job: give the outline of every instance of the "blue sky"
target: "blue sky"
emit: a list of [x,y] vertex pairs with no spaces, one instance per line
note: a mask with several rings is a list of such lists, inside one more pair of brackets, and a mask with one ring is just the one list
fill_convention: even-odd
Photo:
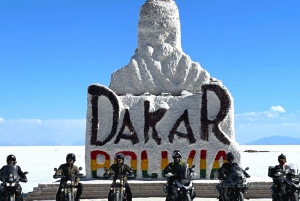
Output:
[[[121,1],[117,0],[103,1],[96,0],[82,1],[74,0],[70,1],[46,0],[0,1],[0,142],[8,141],[17,143],[32,144],[46,140],[52,140],[62,144],[72,144],[85,138],[85,121],[87,105],[87,87],[95,82],[108,86],[112,72],[127,65],[137,46],[137,28],[139,9],[146,0],[137,0]],[[296,137],[300,136],[300,65],[300,1],[259,0],[227,1],[203,0],[175,0],[180,12],[183,51],[196,61],[214,77],[222,81],[234,97],[236,138],[239,143],[243,144],[265,136],[278,135]]]

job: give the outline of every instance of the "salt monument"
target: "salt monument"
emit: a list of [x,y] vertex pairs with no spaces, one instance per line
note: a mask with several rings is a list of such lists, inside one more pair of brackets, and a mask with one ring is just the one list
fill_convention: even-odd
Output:
[[179,13],[177,6],[173,0],[147,0],[140,10],[138,26],[138,46],[128,64],[112,74],[109,88],[99,84],[93,84],[88,87],[86,133],[86,175],[88,179],[101,178],[104,172],[104,167],[108,168],[114,161],[115,153],[122,152],[125,156],[125,162],[133,167],[137,179],[163,179],[164,175],[162,171],[168,163],[173,160],[171,154],[176,148],[182,152],[182,160],[190,165],[194,164],[199,179],[212,178],[215,171],[226,158],[226,153],[231,152],[235,154],[236,162],[240,164],[240,151],[235,140],[234,127],[234,113],[233,100],[229,92],[220,80],[210,77],[209,73],[184,53],[181,47],[181,35]]

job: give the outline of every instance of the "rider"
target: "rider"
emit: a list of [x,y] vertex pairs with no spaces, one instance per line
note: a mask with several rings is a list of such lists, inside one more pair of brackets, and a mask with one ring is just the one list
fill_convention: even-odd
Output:
[[[16,159],[15,155],[11,155],[13,154],[9,155],[8,155],[6,160],[7,164],[7,165],[3,166],[0,170],[0,177],[2,181],[6,178],[3,178],[4,174],[4,170],[6,166],[9,165],[13,165],[17,166],[18,171],[18,175],[20,176],[22,182],[27,182],[26,174],[21,170],[20,166],[16,165],[17,162]],[[22,189],[20,184],[18,182],[16,189],[16,196],[18,197],[17,199],[18,201],[22,201],[23,200],[22,195]],[[4,192],[5,191],[0,191],[0,200],[3,200]]]
[[226,179],[230,175],[232,166],[237,165],[237,163],[233,162],[235,158],[233,153],[232,152],[228,152],[226,155],[226,158],[227,162],[223,163],[220,169],[218,170],[221,178],[222,178],[222,177]]
[[278,156],[278,160],[279,164],[274,167],[275,172],[279,172],[278,171],[285,173],[285,170],[289,170],[291,169],[290,166],[286,165],[285,165],[287,161],[286,160],[286,156],[281,153],[282,154]]
[[[75,165],[74,164],[76,160],[76,158],[75,154],[71,153],[68,153],[66,157],[66,163],[60,165],[60,166],[56,172],[53,176],[54,179],[58,178],[58,176],[66,176],[71,174],[72,175],[77,175],[79,172],[79,168]],[[81,183],[79,183],[80,178],[77,177],[76,180],[75,184],[75,188],[77,188],[77,192],[75,197],[75,201],[79,201],[82,193],[83,187]],[[60,199],[60,195],[62,187],[62,183],[64,180],[62,177],[56,196],[56,201],[59,201]]]
[[231,170],[232,166],[237,165],[237,163],[233,162],[235,158],[233,153],[232,152],[228,152],[226,155],[226,161],[228,162],[224,162],[220,168],[218,170],[219,176],[218,174],[218,179],[222,180],[222,182],[216,186],[218,190],[220,195],[219,195],[218,199],[221,200],[221,195],[224,187],[223,186],[224,181],[228,178],[231,173]]
[[[286,156],[281,153],[278,157],[278,160],[279,164],[274,167],[273,174],[273,189],[275,186],[275,190],[278,191],[281,187],[281,181],[280,183],[281,178],[275,177],[274,178],[275,174],[274,176],[275,173],[280,172],[284,174],[289,173],[290,173],[291,168],[289,167],[291,166],[285,165],[287,161],[286,160]],[[288,177],[291,174],[287,174]]]
[[[110,167],[104,175],[106,177],[111,174],[114,174],[114,181],[117,179],[119,174],[125,175],[124,176],[124,182],[128,201],[132,201],[132,195],[131,190],[127,181],[126,173],[133,174],[133,169],[126,164],[124,164],[124,155],[121,153],[117,153],[115,156],[116,163],[111,165]],[[111,200],[112,196],[111,195],[112,191],[110,191],[108,197],[108,201],[113,201]]]
[[172,197],[174,195],[172,187],[172,184],[174,180],[180,179],[180,171],[184,164],[181,161],[181,154],[179,150],[174,150],[172,156],[174,161],[168,164],[164,169],[164,174],[166,174],[171,173],[175,175],[168,178],[168,197]]

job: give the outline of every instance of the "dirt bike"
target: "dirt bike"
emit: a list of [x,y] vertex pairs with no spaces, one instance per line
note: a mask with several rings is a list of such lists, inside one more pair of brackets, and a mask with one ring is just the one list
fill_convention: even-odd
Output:
[[[273,184],[271,188],[272,201],[298,201],[299,199],[299,190],[300,188],[299,183],[299,179],[300,175],[299,174],[295,174],[295,169],[277,170],[275,173],[275,170],[273,166],[269,166],[269,169],[268,176],[273,178]],[[289,165],[292,166],[294,165]]]
[[132,178],[136,176],[133,174],[119,174],[115,176],[114,175],[114,173],[108,173],[106,168],[104,168],[105,172],[103,176],[106,179],[114,176],[114,181],[113,182],[110,188],[109,199],[109,200],[114,201],[127,201],[126,186],[125,187],[124,177]]
[[[74,201],[75,199],[75,194],[76,182],[76,178],[82,178],[84,175],[80,173],[76,174],[78,175],[55,175],[55,178],[61,178],[62,182],[61,183],[62,186],[61,191],[61,201]],[[58,169],[57,168],[53,168],[55,169],[53,170],[57,172]],[[79,167],[79,171],[82,170],[82,167]]]
[[244,201],[244,195],[247,191],[251,183],[247,182],[246,178],[250,178],[250,175],[245,171],[249,169],[248,166],[244,171],[240,166],[236,165],[233,165],[231,169],[231,173],[226,179],[226,173],[228,174],[225,169],[221,168],[218,171],[219,175],[218,176],[219,181],[220,179],[220,183],[216,186],[216,190],[219,194],[219,200],[222,201]]
[[[22,201],[23,199],[22,197],[21,186],[20,186],[19,182],[27,182],[27,180],[23,178],[21,178],[18,174],[18,166],[11,164],[9,164],[4,167],[4,171],[3,182],[1,185],[3,193],[4,191],[4,195],[3,197],[5,201]],[[15,196],[18,195],[16,194],[21,195],[20,197]],[[24,172],[24,174],[28,174],[28,172]]]
[[169,177],[177,176],[175,177],[179,178],[174,180],[172,186],[167,186],[169,185],[165,184],[163,189],[165,193],[168,193],[168,188],[172,188],[172,195],[167,195],[166,200],[167,201],[192,201],[196,196],[195,192],[194,191],[193,183],[191,181],[192,176],[196,176],[196,173],[194,173],[193,169],[195,166],[193,165],[189,168],[187,164],[183,164],[180,170],[176,175],[170,172],[169,173],[165,175],[169,180],[171,178]]

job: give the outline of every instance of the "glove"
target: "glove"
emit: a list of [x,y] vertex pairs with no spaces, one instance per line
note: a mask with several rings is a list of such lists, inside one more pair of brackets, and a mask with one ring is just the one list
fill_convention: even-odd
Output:
[[60,175],[53,175],[53,178],[56,179],[60,178]]

